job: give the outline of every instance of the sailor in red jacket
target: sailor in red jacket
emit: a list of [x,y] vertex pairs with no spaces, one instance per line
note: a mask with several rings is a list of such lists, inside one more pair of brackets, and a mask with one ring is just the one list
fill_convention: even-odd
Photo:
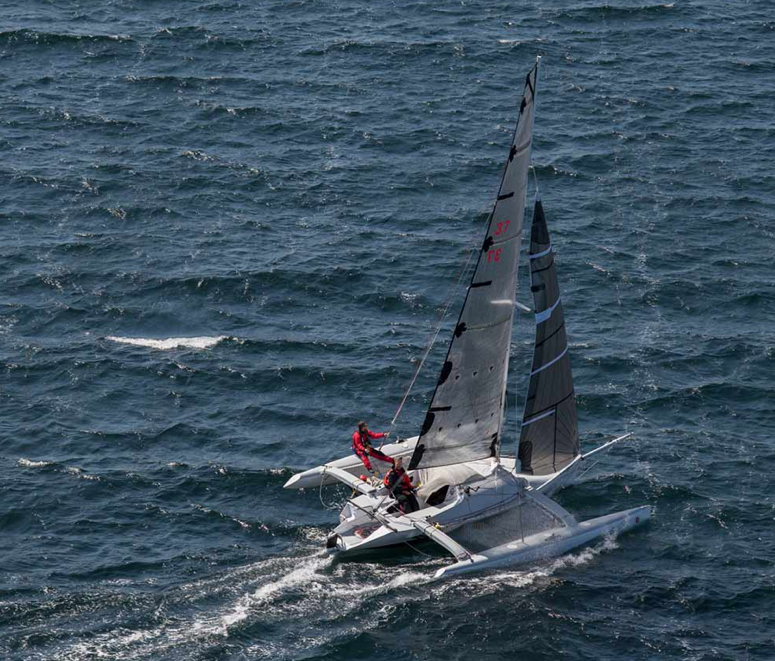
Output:
[[370,431],[367,427],[366,422],[362,421],[358,423],[358,429],[353,433],[352,440],[352,448],[355,454],[361,459],[367,470],[373,473],[375,472],[369,459],[369,455],[375,458],[388,463],[393,464],[394,460],[380,451],[371,447],[370,439],[375,439],[386,438],[390,433],[375,433]]
[[399,507],[405,513],[410,513],[419,510],[419,504],[414,492],[415,487],[412,483],[411,479],[403,467],[402,457],[397,457],[393,467],[384,478],[384,484],[396,499]]

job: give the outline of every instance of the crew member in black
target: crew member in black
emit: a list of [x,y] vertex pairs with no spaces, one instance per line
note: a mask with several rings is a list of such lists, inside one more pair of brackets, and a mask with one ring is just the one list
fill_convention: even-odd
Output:
[[384,484],[392,493],[398,502],[399,507],[403,513],[410,513],[418,510],[420,507],[414,492],[414,487],[409,476],[404,469],[402,464],[403,462],[401,457],[396,457],[393,468],[387,473],[384,479]]

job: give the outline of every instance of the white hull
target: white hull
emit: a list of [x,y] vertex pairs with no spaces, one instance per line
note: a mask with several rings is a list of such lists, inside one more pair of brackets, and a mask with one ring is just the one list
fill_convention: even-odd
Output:
[[495,547],[437,571],[434,578],[438,578],[495,568],[536,562],[563,554],[577,547],[588,544],[599,538],[619,534],[645,522],[651,517],[652,511],[650,506],[640,507],[585,521],[566,528],[553,529]]
[[[520,494],[526,486],[523,476],[514,474],[503,466],[486,461],[478,462],[482,467],[482,475],[461,485],[451,485],[445,500],[436,506],[426,506],[416,512],[406,515],[386,512],[394,502],[387,494],[385,489],[374,489],[369,493],[357,496],[349,501],[340,514],[340,523],[329,536],[326,547],[329,553],[341,557],[403,543],[423,536],[423,532],[413,525],[413,521],[420,521],[435,526],[442,526],[447,531],[510,509],[518,505]],[[565,473],[557,481],[565,481]],[[576,470],[572,469],[566,472],[571,475]]]
[[[452,531],[461,526],[513,508],[518,504],[518,493],[526,488],[538,497],[549,496],[574,482],[581,468],[584,458],[611,447],[628,436],[618,438],[576,459],[562,471],[547,475],[536,476],[515,473],[516,458],[503,457],[497,465],[492,459],[470,462],[464,466],[470,469],[468,477],[463,481],[450,484],[444,501],[431,505],[419,498],[421,507],[419,511],[406,515],[390,510],[396,502],[381,485],[374,487],[360,479],[366,470],[358,457],[354,454],[292,476],[284,488],[314,488],[339,482],[350,486],[359,494],[350,499],[340,514],[340,523],[329,535],[326,546],[329,553],[338,556],[348,556],[405,543],[424,536],[422,526],[442,526],[445,531]],[[417,441],[416,437],[385,446],[381,449],[389,456],[409,458]],[[390,469],[388,464],[372,459],[374,465],[384,471]],[[435,490],[440,484],[425,489]]]

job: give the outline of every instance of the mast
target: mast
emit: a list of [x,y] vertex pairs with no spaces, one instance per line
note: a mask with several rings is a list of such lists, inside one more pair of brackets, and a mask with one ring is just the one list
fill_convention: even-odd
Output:
[[541,201],[536,199],[532,225],[530,251],[531,289],[534,301],[536,328],[533,360],[522,422],[518,454],[521,464],[520,472],[538,475],[554,474],[569,464],[580,452],[575,398],[563,309],[554,261],[554,254]]
[[502,424],[522,231],[524,219],[528,169],[530,164],[537,75],[540,57],[527,77],[518,119],[494,208],[489,217],[485,237],[467,293],[410,463],[409,469],[438,467],[498,456]]

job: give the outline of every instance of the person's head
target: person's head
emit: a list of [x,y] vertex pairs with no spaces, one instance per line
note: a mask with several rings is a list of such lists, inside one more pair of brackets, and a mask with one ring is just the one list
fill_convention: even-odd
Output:
[[403,461],[402,457],[396,457],[394,461],[394,468],[398,469],[402,468],[403,462]]
[[367,423],[364,421],[360,421],[358,424],[358,430],[362,432],[366,431],[367,429]]

